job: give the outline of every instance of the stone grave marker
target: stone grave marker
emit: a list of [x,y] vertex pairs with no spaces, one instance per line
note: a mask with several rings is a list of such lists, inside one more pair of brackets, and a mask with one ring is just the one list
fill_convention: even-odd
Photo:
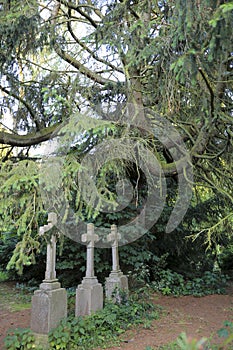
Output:
[[[55,268],[56,260],[56,237],[53,233],[50,239],[47,244],[46,270],[45,274],[45,278],[40,285],[39,290],[36,290],[32,298],[31,321],[31,330],[38,334],[42,334],[47,335],[50,330],[56,327],[61,319],[67,317],[67,297],[66,290],[62,288],[56,277],[56,272]],[[52,228],[53,228],[57,221],[56,213],[48,213],[48,224],[43,226],[39,228],[39,234],[43,235]]]
[[99,239],[98,235],[94,233],[94,224],[87,224],[87,232],[81,236],[82,242],[86,243],[87,247],[86,262],[86,274],[82,281],[82,283],[77,287],[76,292],[76,302],[75,315],[77,316],[84,315],[88,315],[97,310],[103,308],[103,287],[98,281],[94,273],[94,248],[95,244]]
[[115,300],[120,302],[121,299],[120,294],[120,290],[124,291],[128,294],[128,280],[127,276],[123,275],[123,273],[120,269],[119,260],[118,245],[119,247],[119,240],[121,236],[117,229],[117,225],[112,225],[111,228],[111,232],[107,237],[108,242],[111,242],[112,250],[112,270],[108,278],[106,278],[105,288],[106,298]]

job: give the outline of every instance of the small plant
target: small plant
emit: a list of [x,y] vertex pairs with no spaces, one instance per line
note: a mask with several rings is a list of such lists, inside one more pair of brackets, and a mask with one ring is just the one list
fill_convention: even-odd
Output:
[[43,348],[37,345],[35,345],[35,337],[32,332],[28,329],[23,329],[17,328],[12,334],[12,332],[7,335],[4,341],[5,346],[7,350],[25,350],[30,349],[43,350]]
[[207,340],[206,338],[202,338],[199,340],[187,336],[186,333],[181,333],[176,342],[177,342],[178,348],[181,350],[204,350],[206,349],[205,345]]
[[71,288],[67,288],[67,295],[68,311],[68,315],[70,316],[74,314],[75,307],[75,303],[76,289],[75,287],[69,287]]
[[[166,345],[161,346],[158,348],[155,349],[164,350],[205,350],[210,349],[208,350],[213,350],[213,349],[208,347],[206,341],[207,343],[207,339],[203,338],[199,339],[200,340],[190,337],[188,337],[185,332],[183,333],[181,333],[175,342],[170,343]],[[151,350],[154,350],[152,347]]]
[[[221,337],[225,339],[224,340],[221,344],[215,345],[216,344],[211,344],[210,340],[205,338],[197,339],[190,337],[187,336],[186,333],[181,333],[175,342],[170,343],[166,345],[161,346],[155,349],[164,350],[213,350],[228,349],[232,349],[233,341],[233,322],[229,321],[225,321],[222,328],[218,330],[217,334]],[[148,347],[144,350],[150,350],[148,349],[154,350],[153,348],[149,347]]]
[[219,337],[225,338],[225,339],[222,344],[223,347],[229,345],[229,344],[233,345],[233,322],[229,321],[225,321],[222,328],[218,330],[217,334],[218,332]]

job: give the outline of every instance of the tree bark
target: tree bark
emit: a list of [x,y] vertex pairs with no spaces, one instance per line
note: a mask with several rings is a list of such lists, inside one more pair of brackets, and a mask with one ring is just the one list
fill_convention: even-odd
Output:
[[57,124],[52,126],[42,129],[44,130],[32,132],[25,135],[22,135],[10,133],[4,131],[0,131],[0,144],[1,144],[20,147],[27,147],[39,144],[48,140],[56,136],[57,133],[61,126],[61,124]]

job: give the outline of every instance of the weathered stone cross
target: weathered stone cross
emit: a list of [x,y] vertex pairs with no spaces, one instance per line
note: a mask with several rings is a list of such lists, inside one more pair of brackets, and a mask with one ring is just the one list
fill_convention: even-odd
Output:
[[116,272],[120,271],[119,259],[118,248],[119,244],[118,243],[121,237],[120,233],[118,233],[117,226],[115,225],[111,225],[111,232],[107,237],[107,241],[110,242],[111,242],[112,248],[112,272]]
[[[55,268],[56,260],[56,238],[54,234],[52,234],[50,240],[47,244],[47,253],[46,264],[45,281],[52,281],[56,280],[56,272]],[[48,214],[48,224],[43,226],[39,228],[39,235],[43,236],[46,232],[56,225],[57,221],[57,214],[53,212],[52,212]]]
[[121,302],[122,298],[121,294],[120,296],[120,291],[123,290],[127,293],[128,293],[128,280],[127,276],[123,275],[122,271],[120,270],[119,259],[118,246],[119,248],[119,241],[121,238],[121,236],[117,229],[117,225],[112,225],[111,228],[111,232],[107,237],[108,242],[111,242],[112,250],[112,270],[108,278],[106,278],[105,289],[106,297],[115,301]]
[[[67,297],[66,290],[62,288],[56,277],[55,265],[56,261],[56,235],[52,232],[50,239],[47,243],[47,252],[46,265],[45,280],[40,284],[40,288],[34,292],[32,299],[31,324],[31,328],[39,342],[39,344],[43,337],[47,338],[48,333],[53,329],[57,327],[61,319],[67,318]],[[39,234],[43,235],[57,224],[57,214],[51,211],[48,215],[48,224],[39,228]],[[47,340],[42,348],[47,348]]]
[[90,278],[95,277],[94,274],[94,251],[95,241],[96,243],[99,239],[99,237],[98,235],[94,233],[94,225],[90,223],[91,224],[87,224],[87,233],[81,236],[82,242],[87,243],[87,250],[86,269],[86,278]]

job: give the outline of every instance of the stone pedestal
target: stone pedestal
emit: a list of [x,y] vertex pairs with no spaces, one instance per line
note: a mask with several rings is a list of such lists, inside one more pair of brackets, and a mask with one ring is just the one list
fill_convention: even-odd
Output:
[[48,334],[50,330],[57,326],[61,319],[67,317],[67,294],[65,289],[61,287],[60,283],[57,280],[49,281],[44,280],[42,284],[40,285],[40,289],[35,291],[32,298],[31,321],[31,330],[38,334]]
[[78,285],[78,286],[76,290],[76,303],[75,316],[82,316],[91,314],[91,313],[103,308],[103,287],[98,281],[96,277],[84,277],[82,281],[82,284]]
[[124,291],[127,295],[128,293],[128,280],[127,276],[123,275],[123,272],[119,271],[112,271],[109,276],[110,277],[106,278],[105,289],[106,298],[111,300],[120,302],[121,300],[120,291]]
[[34,332],[35,341],[35,345],[34,349],[42,348],[44,350],[49,350],[50,346],[49,347],[48,334],[39,334]]

